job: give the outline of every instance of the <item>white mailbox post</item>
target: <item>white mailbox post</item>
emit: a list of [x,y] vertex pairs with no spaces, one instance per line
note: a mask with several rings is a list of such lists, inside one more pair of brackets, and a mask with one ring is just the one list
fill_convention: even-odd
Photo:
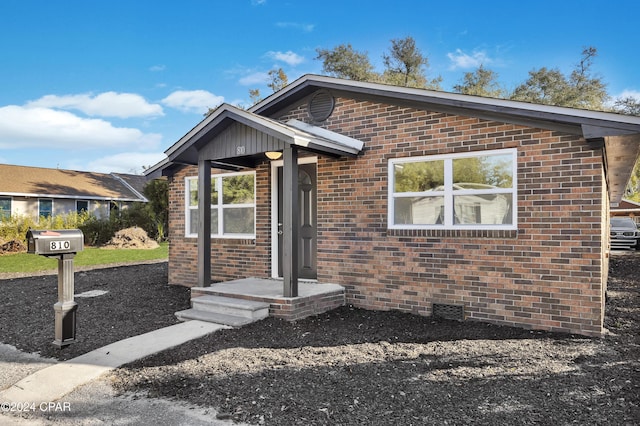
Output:
[[80,230],[29,230],[26,236],[29,253],[50,257],[58,259],[58,302],[54,304],[55,320],[55,339],[53,344],[61,348],[76,342],[76,316],[77,304],[74,300],[74,268],[73,260],[77,252],[83,250],[84,237]]

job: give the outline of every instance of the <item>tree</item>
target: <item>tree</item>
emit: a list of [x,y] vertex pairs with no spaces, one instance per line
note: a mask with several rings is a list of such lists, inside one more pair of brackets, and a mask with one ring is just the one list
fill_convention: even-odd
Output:
[[288,85],[288,78],[286,74],[281,67],[277,70],[270,70],[268,73],[270,80],[267,85],[274,93],[282,89]]
[[422,54],[415,44],[415,40],[411,37],[407,37],[403,39],[391,39],[391,47],[388,54],[383,54],[383,61],[386,68],[383,74],[383,79],[386,83],[408,87],[429,88],[429,89],[440,90],[441,76],[428,82],[425,72],[425,68],[428,67],[428,58]]
[[454,91],[462,94],[488,97],[499,98],[504,98],[507,94],[497,81],[498,75],[494,71],[487,69],[480,65],[474,72],[466,72],[461,83],[453,86]]
[[375,81],[377,76],[366,52],[359,52],[353,49],[351,44],[343,44],[330,49],[316,49],[317,55],[316,59],[322,60],[323,64],[322,72],[335,77],[359,81]]
[[530,71],[528,80],[517,87],[512,95],[511,99],[541,104],[562,106],[594,110],[605,110],[605,103],[609,97],[606,91],[606,85],[600,77],[594,77],[591,73],[592,60],[597,54],[597,50],[591,46],[583,50],[581,59],[568,78],[558,68],[549,69],[545,67]]
[[640,116],[640,100],[630,96],[619,99],[616,100],[613,108],[615,112],[623,114],[630,115]]
[[260,89],[249,89],[249,94],[252,104],[256,104],[262,100]]
[[150,217],[156,226],[157,234],[156,239],[161,240],[165,238],[168,227],[168,181],[165,179],[155,179],[148,182],[143,189],[144,196],[149,200],[146,206]]
[[[273,69],[268,72],[269,81],[267,85],[274,93],[277,91],[282,89],[288,85],[288,77],[282,68],[276,69],[278,70]],[[261,94],[260,89],[250,89],[249,94],[252,104],[256,104],[263,99]]]
[[625,193],[625,198],[629,199],[636,202],[640,202],[640,159],[637,160],[631,176],[627,185]]

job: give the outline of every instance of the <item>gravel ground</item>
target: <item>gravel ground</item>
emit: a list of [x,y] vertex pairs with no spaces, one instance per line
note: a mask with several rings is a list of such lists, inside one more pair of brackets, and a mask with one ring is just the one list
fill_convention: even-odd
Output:
[[[612,333],[601,339],[531,331],[472,322],[444,321],[395,312],[374,312],[346,307],[293,323],[270,318],[239,329],[220,331],[118,369],[103,380],[124,397],[152,401],[166,401],[204,409],[201,414],[219,420],[275,425],[342,424],[390,425],[457,424],[547,424],[551,425],[588,424],[640,424],[640,254],[632,252],[612,255],[606,325]],[[53,309],[56,292],[55,277],[0,279],[4,300],[0,318],[0,341],[44,356],[66,359],[123,338],[175,323],[172,313],[188,306],[188,290],[166,285],[166,263],[89,271],[76,274],[76,294],[95,289],[109,291],[103,296],[78,299],[78,342],[61,352],[50,344],[53,338]]]

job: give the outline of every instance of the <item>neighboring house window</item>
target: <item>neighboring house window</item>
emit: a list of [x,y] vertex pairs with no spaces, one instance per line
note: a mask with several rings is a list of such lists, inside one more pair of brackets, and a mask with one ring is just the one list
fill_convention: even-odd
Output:
[[10,197],[0,197],[0,221],[8,219],[11,217],[12,205],[12,198]]
[[517,210],[516,206],[517,196],[517,151],[513,149],[500,150],[469,153],[393,159],[389,161],[389,227],[393,229],[516,229]]
[[53,212],[53,200],[51,199],[39,199],[39,216],[41,217],[48,218],[52,216]]
[[109,204],[109,217],[118,217],[120,209],[120,207],[119,202],[115,201],[110,201]]
[[89,210],[89,201],[85,200],[76,200],[76,212],[79,213],[88,212]]
[[[255,238],[255,172],[246,172],[244,173],[233,173],[218,175],[212,175],[211,180],[211,235],[217,237],[244,238]],[[198,177],[188,177],[186,181],[186,236],[197,236],[198,218]]]

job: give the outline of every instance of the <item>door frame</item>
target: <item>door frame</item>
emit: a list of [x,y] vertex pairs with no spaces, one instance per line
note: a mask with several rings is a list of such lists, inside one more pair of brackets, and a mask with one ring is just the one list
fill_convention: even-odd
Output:
[[[277,279],[283,277],[278,275],[279,254],[278,245],[278,204],[279,200],[278,181],[278,167],[284,167],[284,162],[282,160],[271,161],[271,246],[271,277]],[[309,157],[302,157],[298,159],[298,164],[316,164],[316,172],[317,168],[318,158],[314,156]]]

